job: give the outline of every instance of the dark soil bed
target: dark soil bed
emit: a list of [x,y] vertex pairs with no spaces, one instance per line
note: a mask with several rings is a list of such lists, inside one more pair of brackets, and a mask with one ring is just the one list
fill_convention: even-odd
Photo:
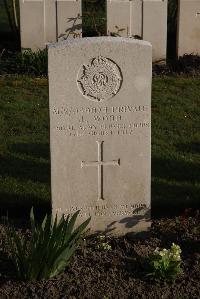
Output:
[[[118,298],[190,298],[200,298],[200,227],[199,214],[197,213],[190,215],[186,214],[178,218],[154,220],[152,224],[152,230],[148,233],[139,235],[132,238],[125,237],[119,238],[113,238],[107,237],[106,242],[112,246],[112,250],[103,250],[97,248],[100,243],[99,237],[90,237],[83,240],[69,266],[64,273],[48,281],[32,282],[24,282],[17,280],[13,266],[8,257],[8,249],[5,243],[5,226],[1,223],[0,230],[1,237],[0,262],[0,269],[1,273],[0,282],[0,298],[17,298],[21,299],[26,298],[99,298],[103,299]],[[149,278],[146,274],[147,257],[154,251],[156,247],[165,248],[169,248],[173,242],[181,246],[182,252],[182,256],[183,262],[182,267],[184,271],[174,282],[157,282]],[[23,234],[29,234],[28,229],[22,228],[16,228]]]

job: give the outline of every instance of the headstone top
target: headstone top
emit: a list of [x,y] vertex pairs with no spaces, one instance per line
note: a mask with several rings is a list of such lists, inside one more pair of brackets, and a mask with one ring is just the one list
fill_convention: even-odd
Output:
[[150,43],[149,42],[133,38],[120,37],[102,36],[100,37],[85,37],[80,39],[78,38],[70,39],[62,41],[61,41],[58,43],[52,43],[48,45],[48,47],[49,49],[54,48],[66,47],[66,46],[70,47],[71,46],[81,46],[82,44],[91,43],[97,43],[101,44],[105,42],[119,43],[126,44],[132,44],[144,46],[152,47]]

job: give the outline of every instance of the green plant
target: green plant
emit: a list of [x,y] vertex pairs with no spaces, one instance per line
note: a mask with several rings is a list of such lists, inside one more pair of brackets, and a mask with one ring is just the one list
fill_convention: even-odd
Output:
[[105,0],[97,0],[99,1],[93,0],[82,0],[82,26],[83,36],[99,36],[106,35],[106,5]]
[[149,261],[149,275],[153,277],[158,279],[169,280],[174,280],[178,275],[182,273],[181,264],[182,260],[181,259],[181,250],[179,246],[173,243],[172,244],[171,248],[167,250],[167,249],[160,250],[157,248],[154,252]]
[[99,242],[99,244],[95,247],[98,247],[96,248],[100,250],[107,251],[112,250],[112,248],[110,244],[106,241],[106,236],[104,235],[100,235],[98,236]]
[[19,66],[22,70],[22,72],[24,72],[32,74],[41,76],[42,75],[47,75],[48,56],[47,49],[43,49],[45,50],[39,50],[35,52],[30,51],[32,50],[27,50],[19,54],[18,53],[17,61],[19,65]]
[[70,217],[69,215],[65,221],[64,216],[58,221],[56,216],[54,222],[51,215],[45,217],[41,224],[36,225],[33,208],[30,215],[31,225],[31,232],[32,230],[31,238],[29,242],[24,238],[20,238],[13,228],[8,230],[8,239],[11,250],[11,257],[15,265],[19,278],[26,280],[38,280],[51,278],[60,273],[61,273],[68,264],[71,257],[74,253],[83,231],[87,226],[91,218],[89,218],[74,230],[74,227],[79,211]]

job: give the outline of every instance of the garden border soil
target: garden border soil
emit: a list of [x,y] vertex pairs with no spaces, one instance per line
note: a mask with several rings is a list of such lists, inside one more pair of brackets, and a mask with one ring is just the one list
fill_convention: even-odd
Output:
[[[185,214],[177,218],[164,218],[153,221],[151,231],[147,233],[138,235],[133,238],[124,237],[120,238],[113,238],[107,237],[106,242],[112,246],[112,250],[101,250],[97,248],[100,241],[98,236],[89,237],[83,240],[69,266],[64,273],[52,279],[46,281],[32,282],[24,282],[17,280],[13,270],[13,266],[8,256],[10,249],[6,246],[5,237],[5,224],[0,226],[1,241],[0,262],[1,275],[0,280],[0,298],[17,298],[21,299],[30,298],[38,299],[55,298],[93,298],[97,299],[126,298],[186,298],[190,299],[195,298],[200,298],[200,218],[197,211],[191,215]],[[147,257],[154,251],[156,247],[163,248],[169,248],[173,242],[181,246],[183,262],[182,266],[184,273],[173,282],[165,282],[152,280],[146,275]],[[30,236],[30,230],[23,226],[21,229],[18,225],[17,231],[22,235]]]

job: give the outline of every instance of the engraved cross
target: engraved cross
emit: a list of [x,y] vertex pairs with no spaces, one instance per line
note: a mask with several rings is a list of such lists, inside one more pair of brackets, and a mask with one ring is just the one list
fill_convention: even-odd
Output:
[[81,161],[81,168],[86,167],[97,167],[98,169],[98,200],[103,200],[103,167],[106,166],[120,166],[120,159],[116,160],[108,161],[103,161],[103,142],[105,141],[96,141],[98,146],[98,161],[88,161],[90,162]]

